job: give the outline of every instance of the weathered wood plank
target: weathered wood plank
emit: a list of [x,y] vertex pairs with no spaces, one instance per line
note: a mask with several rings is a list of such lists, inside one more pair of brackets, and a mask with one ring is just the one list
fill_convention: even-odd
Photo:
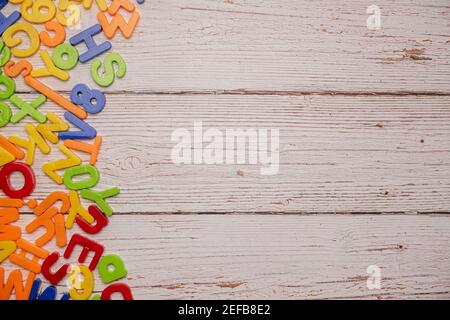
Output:
[[[132,288],[136,298],[143,299],[248,299],[311,299],[315,298],[334,299],[339,298],[392,299],[396,298],[423,299],[433,298],[440,299],[450,299],[449,274],[450,216],[376,216],[372,215],[346,216],[323,215],[311,216],[241,216],[219,215],[185,216],[138,216],[113,216],[107,229],[94,238],[105,246],[108,253],[113,252],[123,256],[129,273],[126,281]],[[381,268],[381,290],[371,290],[367,288],[367,266],[376,265]],[[96,292],[105,287],[97,281]],[[23,224],[30,220],[30,216],[23,216]],[[59,292],[68,289],[59,286]]]
[[[257,0],[212,1],[198,0],[154,0],[137,7],[141,12],[142,19],[134,37],[126,42],[120,35],[113,40],[113,50],[122,54],[128,63],[128,80],[119,81],[107,90],[113,92],[119,90],[138,92],[183,92],[187,91],[212,92],[230,91],[235,92],[311,92],[384,93],[419,92],[450,93],[448,85],[450,81],[450,27],[448,20],[450,9],[446,0],[422,0],[376,1],[382,11],[382,29],[377,31],[368,30],[366,26],[366,10],[374,1],[282,0],[272,2]],[[88,64],[79,66],[72,80],[64,84],[52,79],[47,82],[59,90],[70,90],[76,82],[91,83]],[[94,11],[83,11],[82,29],[96,23]],[[31,59],[36,67],[42,66],[41,58],[37,55]],[[18,90],[29,90],[19,82]]]
[[[122,190],[121,195],[110,201],[116,212],[126,213],[137,212],[166,213],[176,212],[191,213],[224,213],[228,212],[247,213],[330,213],[363,212],[367,213],[398,212],[415,213],[448,212],[450,208],[450,151],[448,141],[450,134],[450,98],[423,96],[393,97],[299,96],[301,97],[247,95],[243,96],[209,95],[162,96],[158,95],[109,95],[107,107],[100,115],[91,116],[88,121],[106,138],[97,165],[102,175],[100,187],[119,185]],[[279,175],[265,176],[260,174],[261,165],[173,165],[170,152],[177,143],[171,141],[172,131],[179,128],[193,129],[194,121],[203,121],[204,130],[209,128],[280,129],[280,162]],[[58,187],[39,170],[44,162],[62,158],[60,151],[55,147],[50,156],[44,156],[37,150],[35,166],[39,183],[35,195],[41,198]],[[24,136],[23,125],[3,128],[0,132],[5,135],[16,134]],[[43,112],[59,110],[50,103],[42,108]]]

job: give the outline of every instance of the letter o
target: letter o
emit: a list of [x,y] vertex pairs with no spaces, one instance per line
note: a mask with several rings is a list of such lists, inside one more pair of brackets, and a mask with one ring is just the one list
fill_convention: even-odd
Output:
[[[16,162],[12,162],[4,166],[0,171],[0,187],[7,196],[11,198],[18,199],[23,199],[29,196],[33,191],[36,183],[34,173],[31,167],[23,163]],[[11,183],[10,178],[12,173],[19,172],[23,175],[24,181],[24,186],[20,189],[14,189]]]
[[[99,173],[96,167],[89,165],[82,165],[75,167],[71,168],[65,171],[63,180],[65,185],[72,190],[76,190],[89,189],[93,187],[98,183],[99,179]],[[80,175],[83,175],[87,173],[90,177],[88,179],[76,182],[73,181],[73,177]]]

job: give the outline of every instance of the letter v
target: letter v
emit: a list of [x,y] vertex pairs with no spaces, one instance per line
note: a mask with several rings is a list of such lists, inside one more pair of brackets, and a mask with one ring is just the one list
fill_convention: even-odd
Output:
[[70,139],[92,139],[96,137],[97,133],[97,131],[92,127],[84,121],[80,119],[71,113],[70,112],[66,112],[64,116],[66,120],[70,122],[73,125],[79,128],[82,131],[76,131],[60,132],[59,134],[59,138],[63,140]]
[[60,151],[65,155],[66,155],[67,159],[64,159],[44,164],[42,168],[45,174],[46,174],[58,184],[64,183],[62,177],[57,174],[56,175],[56,171],[80,165],[82,162],[80,158],[73,152],[68,149],[65,145],[61,144],[59,146]]

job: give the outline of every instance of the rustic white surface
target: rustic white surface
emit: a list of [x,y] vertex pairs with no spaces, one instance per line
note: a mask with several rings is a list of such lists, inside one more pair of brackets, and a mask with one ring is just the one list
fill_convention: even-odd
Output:
[[[341,96],[305,96],[295,97],[256,95],[233,96],[191,95],[109,95],[107,107],[101,114],[89,118],[89,122],[105,137],[98,163],[102,182],[97,189],[117,185],[122,189],[121,195],[110,200],[115,212],[186,213],[211,212],[267,213],[334,213],[363,212],[424,213],[447,212],[450,204],[450,152],[448,140],[450,133],[450,99],[446,97],[412,96],[401,97]],[[171,133],[178,128],[193,130],[194,121],[201,121],[205,128],[280,128],[280,167],[278,175],[264,176],[260,174],[261,165],[176,165],[172,163],[171,152],[176,143],[171,141]],[[36,152],[36,172],[39,184],[35,194],[41,198],[57,187],[40,169],[44,162],[65,157],[58,148],[54,147],[49,157]],[[4,134],[26,135],[22,125],[3,129]],[[48,104],[41,111],[60,111]]]
[[[89,121],[105,139],[98,165],[103,177],[99,188],[118,185],[123,189],[121,195],[110,201],[116,213],[108,229],[96,238],[111,252],[116,252],[125,258],[129,271],[128,280],[137,299],[212,298],[450,298],[449,249],[450,129],[450,40],[449,7],[447,1],[376,1],[383,11],[383,28],[378,31],[367,31],[365,10],[374,1],[220,0],[153,0],[140,7],[142,20],[132,41],[115,38],[112,47],[128,61],[128,75],[108,89],[108,105],[100,115],[90,117]],[[177,166],[172,164],[170,134],[176,128],[192,129],[193,122],[201,120],[205,127],[232,128],[280,128],[280,174],[271,177],[259,175],[259,166]],[[88,65],[79,65],[67,84],[47,78],[44,82],[67,94],[76,82],[85,82],[93,86]],[[366,287],[366,268],[373,263],[383,268],[382,290],[369,291]],[[40,198],[56,187],[36,169],[39,182],[35,196]],[[55,149],[48,158],[37,152],[36,168],[62,155]],[[23,134],[21,127],[1,128],[1,134]],[[18,90],[27,99],[34,97],[19,79]],[[94,24],[93,14],[85,12],[83,28]],[[51,102],[41,110],[61,112]],[[43,65],[38,57],[31,59],[36,68]],[[229,215],[194,215],[197,213],[221,213]],[[255,213],[276,213],[281,215],[245,215]],[[321,213],[345,213],[349,215],[325,215]]]
[[[350,298],[381,299],[407,298],[412,299],[439,299],[448,298],[450,277],[448,271],[450,267],[449,247],[450,243],[450,216],[381,216],[369,215],[341,216],[327,215],[299,216],[238,216],[234,215],[168,216],[134,216],[114,216],[107,230],[94,238],[104,245],[108,253],[116,253],[122,256],[129,272],[126,282],[131,286],[135,297],[143,299],[253,299],[258,298],[284,299]],[[381,268],[381,290],[371,290],[367,288],[367,268],[372,264]],[[96,272],[96,291],[103,289]],[[57,291],[62,292],[68,288],[59,286]],[[23,216],[22,221],[27,222],[31,216]]]
[[[418,91],[422,92],[449,93],[450,69],[450,41],[449,9],[447,0],[403,0],[395,1],[341,0],[337,1],[321,0],[310,1],[288,0],[267,1],[259,0],[152,0],[137,8],[141,11],[140,25],[131,41],[124,40],[120,35],[113,39],[113,50],[122,54],[128,64],[128,77],[110,87],[109,91],[157,92],[216,91],[258,92],[262,91],[323,92],[365,92],[392,93]],[[382,30],[369,31],[366,26],[366,8],[373,4],[379,5],[382,11]],[[77,81],[92,83],[88,72],[90,64],[77,66],[76,78],[63,85],[59,80],[46,82],[60,89],[70,90]],[[94,12],[82,10],[82,30],[96,23]],[[37,67],[42,65],[39,55],[30,60]],[[104,38],[100,35],[95,38],[99,42]],[[26,86],[19,86],[19,90],[26,90]]]

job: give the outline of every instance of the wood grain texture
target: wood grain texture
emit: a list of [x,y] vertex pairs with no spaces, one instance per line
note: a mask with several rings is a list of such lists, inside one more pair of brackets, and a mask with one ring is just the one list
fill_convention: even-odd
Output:
[[[420,0],[376,1],[382,11],[382,30],[371,31],[366,28],[366,9],[374,1],[282,0],[152,0],[139,7],[142,19],[132,40],[115,37],[112,51],[118,52],[127,60],[128,74],[105,90],[108,94],[107,108],[99,115],[87,119],[105,139],[97,165],[102,175],[98,189],[120,185],[122,193],[110,201],[115,213],[108,228],[96,237],[108,250],[124,257],[129,273],[126,281],[138,299],[238,299],[336,299],[359,298],[367,299],[424,298],[449,299],[450,235],[450,87],[450,7],[447,0]],[[194,121],[202,121],[205,128],[280,129],[280,174],[273,176],[260,176],[260,166],[240,165],[173,165],[170,156],[175,143],[170,140],[172,131],[181,127],[192,130]],[[66,83],[50,78],[42,81],[66,95],[76,83],[82,82],[94,87],[88,63],[79,65]],[[38,185],[34,196],[40,199],[58,187],[39,170],[45,162],[62,158],[62,154],[54,147],[51,156],[37,155],[35,167]],[[368,291],[366,267],[377,264],[382,270],[382,290]],[[83,12],[81,29],[68,32],[70,36],[96,23],[94,10]],[[36,96],[18,77],[17,90],[22,98],[30,100]],[[24,135],[22,124],[0,129],[3,135]],[[49,102],[40,111],[63,113],[53,103]],[[30,60],[37,69],[44,65],[37,54]],[[33,217],[24,213],[19,224],[23,226]],[[2,12],[8,13],[15,6],[9,5]],[[106,39],[100,34],[96,39],[99,43]],[[97,281],[96,292],[104,287]]]
[[[247,213],[362,213],[422,213],[449,212],[450,153],[448,139],[450,132],[450,98],[425,96],[391,97],[304,96],[300,97],[272,96],[222,96],[200,95],[170,96],[148,95],[109,95],[107,108],[98,116],[90,116],[89,121],[105,139],[97,165],[102,175],[99,188],[117,185],[122,189],[121,195],[110,201],[116,213],[176,213],[224,213],[228,212]],[[260,165],[176,165],[172,163],[171,152],[176,143],[171,141],[171,133],[178,128],[193,130],[194,121],[201,121],[205,130],[209,128],[280,129],[280,173],[273,176],[261,176]],[[56,185],[38,169],[46,162],[64,157],[55,147],[50,156],[44,156],[37,151],[35,167],[39,183],[35,195],[40,198],[54,190]],[[25,136],[21,126],[2,129],[2,134]],[[59,110],[49,104],[41,108],[43,112]]]
[[[107,253],[115,252],[124,258],[129,274],[126,281],[131,287],[136,298],[141,299],[312,299],[344,299],[348,298],[381,299],[407,298],[412,299],[448,299],[450,295],[448,284],[449,280],[450,257],[448,248],[450,244],[450,216],[376,216],[370,215],[348,216],[321,215],[309,216],[241,216],[217,215],[188,216],[114,216],[108,228],[94,238],[104,245]],[[369,265],[376,265],[381,268],[381,290],[369,290],[366,285],[368,276],[366,270]],[[101,291],[104,285],[100,284],[96,273],[96,291]],[[28,222],[31,216],[23,216],[22,223]],[[59,286],[58,291],[62,292],[67,288]]]
[[[450,9],[446,0],[423,0],[376,1],[382,11],[382,29],[374,32],[366,28],[366,10],[374,1],[282,0],[272,2],[257,0],[210,1],[202,0],[155,0],[138,7],[142,18],[134,36],[131,40],[125,40],[120,36],[115,37],[112,50],[121,53],[129,65],[127,80],[118,81],[107,91],[158,92],[226,92],[230,93],[257,92],[280,92],[297,94],[301,92],[378,93],[394,93],[415,92],[449,94],[450,68],[450,30],[449,17]],[[61,90],[70,90],[76,82],[92,83],[89,73],[90,63],[79,65],[70,81],[63,84],[53,78],[46,82]],[[94,11],[82,11],[82,30],[96,23]],[[43,66],[41,58],[37,55],[31,59],[36,68]],[[19,83],[19,90],[29,90],[23,84]],[[97,35],[96,40],[100,43],[104,38]],[[72,30],[70,35],[80,31]]]

